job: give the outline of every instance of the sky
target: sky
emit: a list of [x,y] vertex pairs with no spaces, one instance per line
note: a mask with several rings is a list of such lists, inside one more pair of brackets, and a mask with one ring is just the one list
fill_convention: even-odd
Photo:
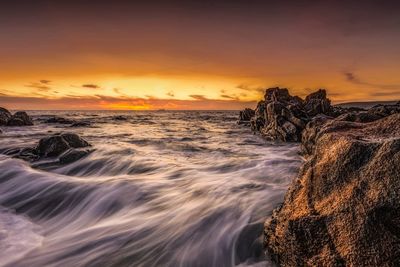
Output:
[[278,86],[290,88],[291,94],[303,97],[320,88],[327,89],[329,98],[335,103],[361,101],[400,100],[400,2],[387,0],[373,1],[313,1],[265,1],[228,1],[148,1],[140,4],[135,1],[40,1],[16,1],[1,2],[0,15],[0,106],[12,109],[93,109],[151,110],[156,109],[240,109],[254,106],[261,99],[266,88]]

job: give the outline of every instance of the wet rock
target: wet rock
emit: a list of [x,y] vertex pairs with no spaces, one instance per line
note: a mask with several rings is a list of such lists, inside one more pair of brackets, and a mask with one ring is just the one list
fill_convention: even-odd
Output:
[[12,157],[22,159],[26,161],[32,162],[37,160],[40,158],[36,149],[37,148],[23,148],[16,152],[15,155]]
[[67,124],[72,124],[75,122],[72,120],[61,117],[58,117],[56,116],[54,117],[49,118],[44,121],[46,123],[50,123]]
[[33,121],[32,120],[26,112],[20,111],[21,112],[16,112],[15,114],[11,116],[7,122],[7,126],[29,126],[33,125]]
[[41,157],[53,157],[58,156],[71,148],[78,148],[90,146],[90,144],[76,134],[70,133],[65,133],[61,134],[55,135],[49,137],[41,138],[37,147],[38,155]]
[[3,126],[7,125],[8,120],[10,119],[12,115],[11,114],[7,109],[0,107],[0,126]]
[[129,119],[125,116],[119,115],[118,116],[114,116],[113,119],[113,120],[122,121],[126,121]]
[[82,121],[78,122],[71,123],[73,124],[69,127],[88,127],[92,125],[88,122]]
[[60,156],[59,161],[62,164],[68,164],[76,161],[88,155],[91,151],[89,150],[83,150],[73,149],[69,149]]
[[255,115],[255,111],[249,108],[247,108],[242,111],[240,111],[239,115],[239,119],[238,123],[239,123],[248,122],[246,123],[250,122],[251,118]]
[[369,123],[361,123],[321,116],[310,121],[303,133],[303,143],[306,147],[307,160],[287,192],[282,206],[275,210],[270,220],[265,223],[265,231],[264,244],[273,259],[282,266],[400,266],[400,182],[400,114],[396,113]]

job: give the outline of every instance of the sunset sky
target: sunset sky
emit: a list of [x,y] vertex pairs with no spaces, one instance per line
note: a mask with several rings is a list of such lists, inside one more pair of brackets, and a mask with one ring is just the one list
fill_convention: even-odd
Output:
[[248,106],[253,108],[256,102],[261,99],[265,88],[279,86],[290,88],[292,94],[303,96],[317,88],[326,88],[334,103],[354,101],[400,100],[400,5],[394,1],[162,1],[149,1],[145,4],[138,4],[133,1],[17,1],[0,4],[0,105],[10,109],[238,109]]

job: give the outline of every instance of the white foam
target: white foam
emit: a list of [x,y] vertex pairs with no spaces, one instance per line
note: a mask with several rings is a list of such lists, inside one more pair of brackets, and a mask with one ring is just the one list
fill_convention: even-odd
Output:
[[4,266],[13,262],[23,257],[35,248],[39,247],[42,243],[43,237],[37,232],[40,232],[40,228],[36,225],[29,221],[27,218],[13,214],[4,210],[0,210],[0,266]]

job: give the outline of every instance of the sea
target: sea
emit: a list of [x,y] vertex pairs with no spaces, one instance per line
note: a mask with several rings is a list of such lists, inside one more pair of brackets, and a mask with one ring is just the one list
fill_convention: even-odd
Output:
[[[37,267],[122,266],[197,266],[201,267],[248,266],[274,266],[265,253],[262,245],[263,223],[271,216],[273,209],[280,204],[289,185],[295,177],[302,162],[298,145],[268,142],[253,133],[248,126],[237,125],[238,111],[27,111],[34,121],[34,126],[14,127],[1,127],[0,142],[0,266],[16,267],[21,266]],[[92,145],[92,152],[84,158],[66,165],[57,164],[50,166],[27,162],[8,155],[12,149],[37,146],[39,139],[60,132],[72,132],[78,134]],[[54,115],[77,121],[89,122],[90,126],[72,127],[68,124],[53,124],[44,122]]]

